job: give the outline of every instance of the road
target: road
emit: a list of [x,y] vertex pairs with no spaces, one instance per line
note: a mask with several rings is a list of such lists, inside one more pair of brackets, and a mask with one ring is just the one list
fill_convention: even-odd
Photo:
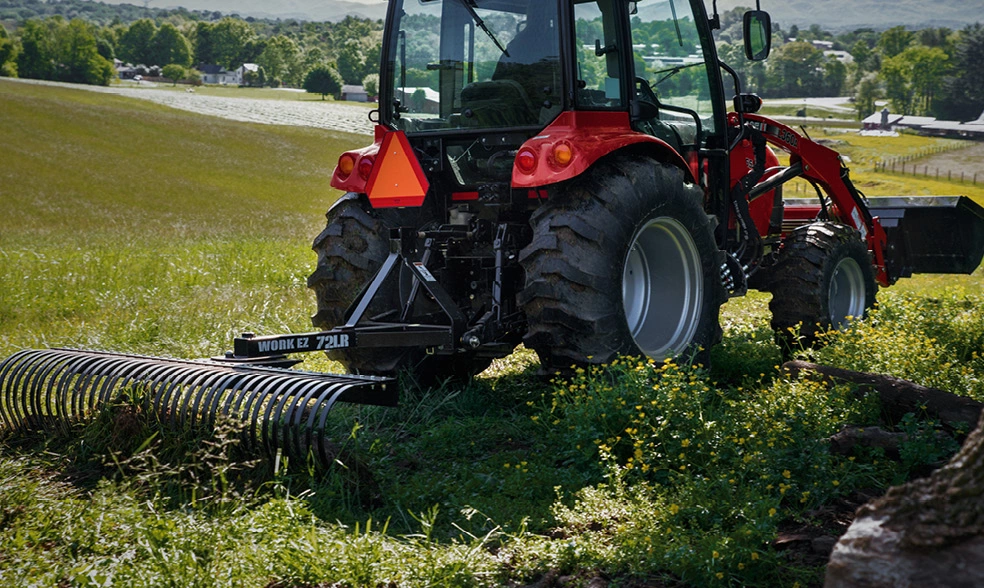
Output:
[[[82,90],[107,93],[145,100],[182,110],[239,121],[275,125],[304,126],[371,135],[374,125],[368,118],[369,109],[362,105],[328,101],[303,101],[220,97],[149,87],[125,87],[113,86],[107,87],[5,78],[0,78],[6,81],[60,86]],[[285,99],[292,96],[285,93]]]

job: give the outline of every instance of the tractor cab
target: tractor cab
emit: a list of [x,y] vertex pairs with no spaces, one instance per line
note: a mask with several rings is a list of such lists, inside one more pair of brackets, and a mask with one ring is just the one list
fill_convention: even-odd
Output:
[[[391,4],[383,54],[379,122],[384,128],[406,132],[428,176],[447,171],[456,191],[492,182],[512,182],[512,188],[557,183],[582,172],[606,152],[634,145],[697,170],[702,149],[726,146],[726,103],[709,20],[700,0],[595,0],[574,2],[551,0],[393,0]],[[528,174],[530,178],[513,178],[514,162],[522,164],[522,147],[532,138],[548,133],[555,138],[564,135],[569,154],[552,157],[557,143],[531,146],[533,159],[542,159],[551,173]],[[585,144],[579,131],[618,138],[617,144],[606,143],[603,151]],[[581,166],[565,163],[580,158]]]

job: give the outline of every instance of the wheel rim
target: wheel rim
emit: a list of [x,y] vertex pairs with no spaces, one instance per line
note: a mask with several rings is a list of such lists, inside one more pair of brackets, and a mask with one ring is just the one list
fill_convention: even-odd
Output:
[[866,305],[866,292],[864,278],[860,264],[854,258],[846,257],[837,263],[832,273],[828,293],[828,302],[831,324],[836,328],[841,328],[847,324],[851,318],[859,318],[863,316]]
[[691,343],[700,323],[703,286],[703,276],[699,252],[689,231],[677,220],[667,217],[660,217],[650,221],[637,231],[631,242],[624,265],[622,289],[624,313],[632,338],[642,352],[655,359],[663,359],[681,352]]

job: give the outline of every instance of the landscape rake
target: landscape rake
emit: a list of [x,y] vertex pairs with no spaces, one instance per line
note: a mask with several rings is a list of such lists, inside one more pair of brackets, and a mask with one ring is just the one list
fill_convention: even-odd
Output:
[[264,451],[273,458],[278,452],[302,463],[311,455],[325,468],[335,459],[324,432],[328,414],[338,401],[395,406],[398,397],[390,379],[380,377],[325,374],[271,367],[221,363],[209,360],[192,361],[70,349],[23,350],[0,363],[0,428],[45,430],[64,429],[72,422],[85,419],[129,390],[140,390],[144,409],[159,417],[162,424],[176,427],[213,426],[220,416],[230,417],[245,423],[244,440],[248,449]]

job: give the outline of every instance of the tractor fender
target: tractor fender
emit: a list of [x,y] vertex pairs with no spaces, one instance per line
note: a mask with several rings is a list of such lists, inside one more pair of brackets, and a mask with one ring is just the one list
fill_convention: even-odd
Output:
[[526,141],[517,152],[512,175],[512,188],[517,189],[530,189],[558,183],[577,177],[589,169],[601,158],[630,147],[682,169],[688,182],[695,183],[693,171],[678,151],[661,139],[631,129],[629,115],[625,112],[580,111],[567,111],[562,113],[538,135]]

